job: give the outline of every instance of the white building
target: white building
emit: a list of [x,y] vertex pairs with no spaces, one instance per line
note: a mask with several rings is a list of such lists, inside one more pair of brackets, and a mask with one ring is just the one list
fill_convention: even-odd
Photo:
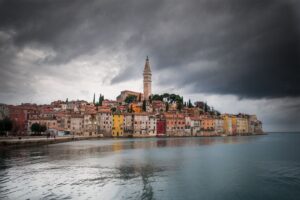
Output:
[[187,116],[185,116],[185,134],[189,136],[191,135],[191,117]]
[[148,136],[147,130],[148,132],[148,126],[147,126],[149,121],[149,117],[147,113],[135,113],[133,117],[133,133],[135,137],[139,137]]
[[97,113],[97,123],[99,130],[99,132],[105,136],[111,136],[112,126],[112,115],[111,111],[102,111]]
[[72,115],[71,118],[71,133],[75,135],[83,135],[84,127],[84,117],[81,115]]
[[132,135],[133,133],[133,114],[129,113],[127,114],[125,114],[124,117],[124,134],[127,135]]
[[245,117],[237,117],[236,119],[236,123],[237,125],[236,130],[237,134],[244,134],[249,133],[249,128],[248,119]]
[[148,128],[147,132],[149,136],[156,136],[157,132],[156,129],[157,131],[156,127],[157,123],[157,118],[153,115],[149,115]]
[[88,112],[84,114],[84,135],[87,136],[94,136],[98,134],[97,123],[96,113],[92,112]]
[[195,136],[200,135],[201,127],[201,122],[199,117],[190,117],[191,134],[193,136]]
[[223,134],[224,132],[224,120],[221,118],[215,118],[214,121],[214,129],[217,134]]

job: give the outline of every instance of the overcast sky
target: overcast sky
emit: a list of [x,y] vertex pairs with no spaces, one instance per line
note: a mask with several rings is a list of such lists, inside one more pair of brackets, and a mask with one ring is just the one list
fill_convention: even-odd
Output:
[[98,96],[101,92],[106,98],[113,99],[124,89],[142,91],[142,73],[146,56],[149,55],[153,76],[153,93],[173,92],[178,93],[187,99],[206,101],[216,109],[222,112],[232,113],[245,112],[258,115],[267,131],[300,131],[300,4],[295,0],[146,0],[21,0],[0,0],[0,103],[19,104],[23,102],[38,103],[49,103],[54,100],[81,99],[92,101],[94,91]]

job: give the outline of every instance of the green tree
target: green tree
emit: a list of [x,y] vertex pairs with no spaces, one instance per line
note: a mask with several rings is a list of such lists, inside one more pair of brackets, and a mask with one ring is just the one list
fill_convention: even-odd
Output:
[[0,134],[2,135],[4,132],[4,127],[3,120],[0,120]]
[[0,120],[0,132],[3,133],[7,134],[7,133],[13,129],[13,122],[10,118],[6,117],[2,120]]
[[94,92],[93,100],[93,104],[95,104],[95,94]]
[[162,96],[161,94],[162,98],[169,98],[170,96],[170,94],[166,93],[165,92]]
[[177,103],[177,110],[181,111],[183,106],[182,102],[180,101],[178,102]]
[[176,94],[174,94],[165,93],[161,95],[155,94],[153,95],[151,99],[154,100],[159,100],[164,101],[162,100],[167,99],[166,102],[171,103],[177,102],[175,103],[178,103],[176,104],[181,103],[181,106],[185,105],[184,104],[183,99],[184,98]]
[[142,105],[142,109],[145,113],[146,111],[146,100],[144,100]]
[[13,127],[13,122],[10,118],[6,117],[3,119],[4,129],[4,131],[11,131]]
[[41,125],[40,128],[40,132],[45,132],[47,129],[48,128],[44,125]]
[[134,95],[128,95],[125,100],[126,103],[129,104],[137,100],[135,99],[138,98]]
[[47,129],[46,125],[40,125],[39,123],[35,123],[31,125],[31,131],[35,133],[38,133],[45,132]]
[[100,95],[100,99],[99,104],[101,107],[103,105],[104,97],[104,95]]
[[161,100],[162,102],[163,99],[161,95],[155,94],[152,96],[152,100]]
[[102,106],[103,100],[104,100],[104,96],[100,94],[98,100],[98,102],[94,105],[98,106]]
[[111,110],[114,114],[115,113],[117,109],[114,107],[112,107]]
[[179,100],[178,96],[174,94],[172,94],[169,96],[171,103],[176,102],[178,101],[176,100]]
[[191,108],[193,107],[193,105],[190,99],[189,99],[188,103],[188,107]]
[[98,106],[100,106],[101,100],[101,95],[102,97],[101,93],[100,93],[98,101]]
[[204,112],[206,113],[210,111],[210,108],[206,102],[204,104]]
[[40,124],[36,123],[33,123],[31,126],[31,131],[35,133],[40,133],[41,128]]

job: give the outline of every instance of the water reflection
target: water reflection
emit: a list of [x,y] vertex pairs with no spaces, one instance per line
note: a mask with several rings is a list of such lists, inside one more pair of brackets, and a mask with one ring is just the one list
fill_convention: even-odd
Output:
[[129,149],[145,149],[156,148],[173,147],[177,148],[180,147],[189,146],[187,147],[196,146],[208,145],[221,144],[236,144],[254,141],[260,138],[258,137],[226,137],[222,138],[218,137],[211,138],[213,137],[205,137],[201,138],[179,138],[157,139],[155,138],[147,139],[125,140],[113,142],[111,145],[113,151],[117,152],[118,151]]
[[72,158],[75,156],[79,157],[83,155],[90,154],[112,152],[119,152],[123,150],[134,149],[145,149],[156,148],[175,147],[175,148],[187,146],[189,147],[194,146],[212,145],[219,144],[236,144],[248,142],[259,139],[259,137],[252,137],[226,137],[222,138],[218,137],[189,138],[163,138],[159,139],[155,138],[141,139],[124,139],[108,140],[104,141],[99,140],[83,141],[41,146],[29,148],[21,148],[13,149],[9,148],[1,150],[0,160],[1,167],[6,166],[5,164],[1,164],[3,162],[6,160],[12,160],[9,158],[17,159],[21,162],[26,162],[26,158],[30,158],[31,162],[35,159],[41,159],[46,155],[52,158],[57,159],[65,159]]
[[119,168],[118,169],[120,174],[120,178],[123,180],[127,181],[131,179],[141,178],[142,185],[141,196],[140,194],[141,199],[153,199],[153,193],[154,195],[153,189],[151,183],[151,178],[152,180],[155,176],[155,174],[163,171],[163,169],[157,168],[155,166],[151,165],[147,165],[143,166],[122,166]]
[[[299,156],[295,153],[299,146],[296,139],[286,140],[275,140],[268,136],[261,136],[257,137],[191,138],[160,138],[101,140],[79,141],[52,145],[27,148],[12,148],[0,150],[0,199],[61,199],[65,198],[80,199],[209,199],[236,199],[236,197],[252,197],[256,199],[272,195],[268,191],[262,190],[261,183],[266,184],[272,189],[277,186],[271,184],[273,181],[295,196],[300,195],[299,177],[300,171]],[[283,194],[291,197],[282,190],[276,189]],[[263,195],[257,196],[255,191],[259,191]],[[298,190],[290,191],[286,188],[293,188]],[[288,148],[293,149],[292,153]]]

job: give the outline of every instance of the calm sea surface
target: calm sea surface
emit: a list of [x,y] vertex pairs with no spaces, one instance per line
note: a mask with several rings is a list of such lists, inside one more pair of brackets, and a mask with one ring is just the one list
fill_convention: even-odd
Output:
[[288,199],[300,199],[300,134],[290,133],[273,133],[265,136],[198,138],[166,138],[93,140],[64,143],[37,147],[10,149],[0,149],[0,199],[120,199],[220,199],[224,200],[247,199],[273,199],[283,200]]

